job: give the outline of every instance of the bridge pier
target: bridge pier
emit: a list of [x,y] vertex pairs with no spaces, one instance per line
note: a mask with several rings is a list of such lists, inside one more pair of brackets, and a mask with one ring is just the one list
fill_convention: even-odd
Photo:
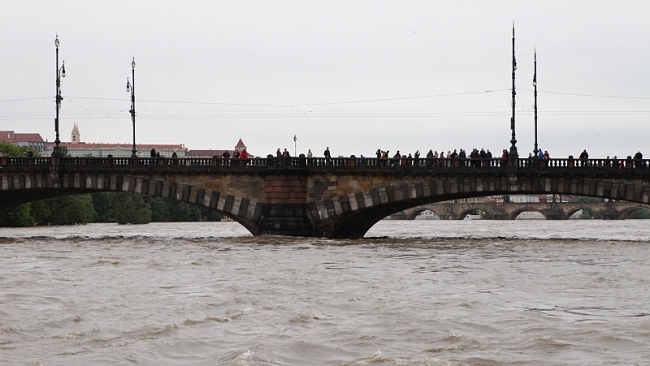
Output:
[[607,211],[603,213],[602,216],[604,220],[619,220],[620,218],[620,213],[615,211]]
[[305,204],[307,195],[307,175],[296,171],[295,174],[272,174],[264,176],[264,190],[266,201],[262,210],[262,216],[259,223],[258,235],[314,236],[313,226],[307,215],[307,205]]
[[308,237],[313,236],[313,226],[307,215],[307,206],[303,204],[266,204],[262,210],[262,217],[259,224],[258,235],[275,235],[298,236],[303,236]]
[[555,210],[556,211],[549,211],[545,213],[546,220],[562,220],[564,216],[564,212]]

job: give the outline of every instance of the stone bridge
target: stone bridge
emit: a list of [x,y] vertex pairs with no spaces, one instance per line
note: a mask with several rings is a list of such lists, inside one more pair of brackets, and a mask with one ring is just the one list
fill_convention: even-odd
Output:
[[463,220],[467,214],[479,211],[485,213],[490,219],[514,220],[523,212],[539,212],[548,220],[567,220],[578,211],[586,209],[596,213],[604,219],[625,219],[633,212],[642,208],[649,209],[650,205],[633,202],[617,202],[609,201],[596,203],[576,202],[528,202],[524,203],[508,202],[443,202],[414,207],[392,215],[391,219],[401,219],[412,220],[425,210],[433,211],[441,220]]
[[225,159],[105,158],[0,158],[0,207],[64,195],[111,191],[129,192],[167,198],[214,209],[240,223],[255,235],[284,235],[338,238],[360,238],[378,221],[387,216],[410,208],[443,201],[480,196],[515,194],[556,194],[589,196],[649,204],[650,200],[650,166],[647,160],[614,162],[604,159],[592,159],[580,162],[569,159],[553,159],[540,162],[518,158],[471,160],[447,159],[409,161],[403,160],[356,158],[300,158]]

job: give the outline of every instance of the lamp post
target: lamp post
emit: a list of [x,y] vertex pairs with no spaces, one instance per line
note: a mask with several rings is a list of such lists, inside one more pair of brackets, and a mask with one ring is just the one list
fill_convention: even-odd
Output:
[[536,156],[538,152],[537,129],[537,123],[538,119],[537,114],[537,90],[536,69],[536,49],[534,52],[534,75],[533,79],[534,93],[534,121],[535,135],[534,150],[534,152]]
[[293,138],[294,144],[294,156],[297,156],[297,138],[295,134]]
[[515,81],[516,62],[515,53],[515,29],[513,23],[512,48],[512,103],[511,101],[512,109],[511,126],[512,134],[511,141],[510,139],[511,144],[509,156],[518,156],[516,144],[517,141],[515,135],[515,100],[516,96]]
[[60,82],[61,84],[60,78],[65,77],[65,73],[64,60],[62,63],[61,67],[59,67],[59,46],[60,44],[57,33],[55,40],[56,54],[56,96],[55,100],[56,106],[55,129],[55,146],[52,153],[53,156],[61,156],[62,152],[60,147],[59,128],[59,114],[61,102],[63,99],[61,95]]
[[131,158],[137,158],[136,141],[136,122],[135,115],[136,117],[135,104],[135,76],[134,72],[136,64],[133,57],[131,65],[132,69],[132,84],[127,76],[127,83],[126,90],[131,93],[131,106],[130,113],[132,118],[133,132],[133,140],[132,153]]

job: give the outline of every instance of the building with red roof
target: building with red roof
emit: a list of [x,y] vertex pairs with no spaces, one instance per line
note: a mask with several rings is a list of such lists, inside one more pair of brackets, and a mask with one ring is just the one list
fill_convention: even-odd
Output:
[[16,133],[13,131],[0,131],[0,142],[9,143],[19,146],[28,146],[33,150],[39,153],[43,152],[45,148],[45,143],[43,139],[39,133]]
[[[132,154],[133,144],[125,143],[93,143],[81,141],[78,125],[75,122],[71,134],[71,142],[65,142],[61,141],[59,145],[67,151],[67,155],[74,157],[105,157],[109,155],[116,157],[131,157]],[[159,153],[161,157],[171,157],[174,152],[180,158],[185,157],[186,147],[182,144],[136,144],[136,149],[138,157],[149,157],[152,149]],[[49,142],[45,144],[43,155],[51,155],[55,146],[54,142]]]

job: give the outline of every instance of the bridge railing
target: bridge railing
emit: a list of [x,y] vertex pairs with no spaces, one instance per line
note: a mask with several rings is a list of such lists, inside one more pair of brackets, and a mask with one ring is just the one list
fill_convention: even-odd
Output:
[[[270,156],[265,158],[250,158],[246,159],[234,158],[151,158],[109,157],[96,158],[92,157],[65,157],[60,159],[62,166],[131,166],[145,169],[149,167],[166,167],[170,169],[184,169],[192,167],[221,168],[226,167],[234,169],[263,168],[308,168],[326,169],[330,168],[343,169],[379,169],[383,170],[398,169],[430,170],[467,169],[506,169],[510,161],[506,159],[496,158],[473,159],[469,158],[428,159],[388,158],[383,159],[360,157],[342,157],[332,158],[316,157],[312,158],[302,157],[278,157]],[[637,169],[650,170],[650,160],[618,159],[545,159],[523,158],[517,160],[516,170],[577,169],[583,168],[598,169]],[[53,162],[51,157],[0,157],[0,167],[20,167],[24,168],[50,166]]]
[[33,165],[40,166],[48,166],[52,164],[50,157],[0,157],[0,166],[35,166]]

